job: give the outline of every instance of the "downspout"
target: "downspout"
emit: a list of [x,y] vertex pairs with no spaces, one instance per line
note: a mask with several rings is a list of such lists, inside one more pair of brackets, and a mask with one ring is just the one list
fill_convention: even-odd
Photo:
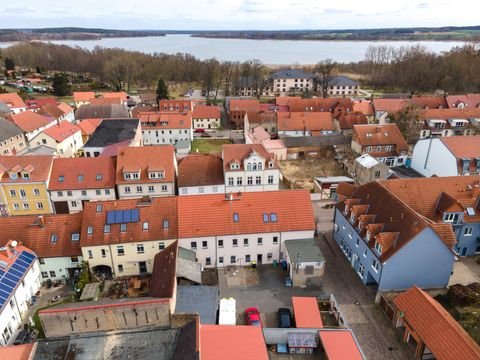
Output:
[[111,259],[112,271],[112,276],[115,277],[115,270],[114,265],[112,251],[110,243],[109,246],[108,244]]
[[427,165],[428,161],[431,148],[433,138],[431,134],[429,144],[427,151],[427,153],[424,165],[424,169],[427,169]]

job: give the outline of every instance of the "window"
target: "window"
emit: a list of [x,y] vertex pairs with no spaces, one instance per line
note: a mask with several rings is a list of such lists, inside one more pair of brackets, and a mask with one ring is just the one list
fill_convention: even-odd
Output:
[[206,241],[202,241],[202,247],[203,249],[207,249],[208,247],[208,242]]
[[247,185],[253,185],[253,178],[252,176],[248,176],[247,179]]
[[269,217],[268,213],[264,213],[263,216],[263,221],[264,223],[268,223],[269,221]]
[[41,264],[45,264],[45,259],[43,258],[39,258],[39,263]]
[[364,278],[365,270],[364,266],[361,264],[360,263],[358,272],[359,276],[363,279]]
[[131,192],[131,190],[129,186],[127,186],[124,188],[124,192],[127,194],[130,194]]
[[97,182],[98,181],[103,179],[103,178],[102,174],[97,174],[96,177]]
[[99,189],[95,190],[97,196],[101,196],[101,191],[102,190]]
[[233,216],[233,221],[235,222],[239,222],[239,215],[238,213],[234,213]]
[[363,253],[363,257],[366,258],[367,256],[367,249],[365,249]]
[[148,192],[150,193],[154,192],[154,186],[153,185],[149,185],[148,188]]
[[392,151],[392,146],[390,145],[386,145],[385,147],[385,151],[390,152],[388,151]]
[[267,260],[270,261],[272,260],[273,254],[271,253],[267,253]]
[[245,262],[248,263],[252,260],[251,259],[250,255],[245,255]]
[[465,227],[464,232],[464,236],[472,236],[473,228],[471,227]]
[[13,197],[17,196],[16,195],[16,191],[12,189],[8,192],[10,192],[10,196]]
[[70,196],[74,196],[73,195],[72,191],[67,191],[67,196],[72,197]]
[[106,250],[105,249],[101,249],[101,257],[104,257],[102,258],[106,257]]
[[58,182],[64,182],[64,176],[62,175],[61,174],[58,178]]
[[237,186],[241,186],[243,182],[243,179],[241,177],[237,177]]
[[169,227],[169,221],[170,220],[167,219],[163,220],[163,227],[164,229],[168,229]]
[[165,248],[165,243],[161,242],[157,245],[159,245],[159,250],[164,250]]
[[238,246],[238,239],[232,239],[232,246],[234,247]]
[[78,263],[78,256],[72,256],[71,258],[71,262],[74,263]]
[[30,179],[30,175],[27,173],[23,173],[22,175],[23,179],[27,180]]
[[33,192],[35,196],[40,196],[40,190],[36,188],[35,189],[34,187]]
[[110,189],[105,189],[105,195],[110,195]]
[[70,204],[71,202],[71,207],[76,208],[78,205],[77,201],[71,201]]
[[143,191],[143,190],[142,186],[136,186],[136,192],[138,193],[142,193]]
[[261,183],[261,176],[256,176],[256,182],[255,180],[256,185],[260,185]]
[[127,224],[126,223],[122,223],[121,225],[120,223],[120,232],[126,232],[127,228]]
[[87,196],[87,191],[85,190],[81,190],[81,195],[83,196]]
[[206,257],[205,264],[206,265],[211,265],[211,257]]
[[91,259],[93,258],[93,255],[92,250],[88,250],[88,258]]
[[20,189],[20,195],[22,199],[25,199],[26,197],[26,193],[24,189]]
[[376,241],[375,243],[375,247],[376,251],[380,254],[382,254],[382,245],[380,244]]
[[119,273],[123,273],[124,269],[122,264],[118,264],[117,268]]
[[142,244],[137,244],[137,254],[143,254],[144,252],[144,245]]
[[102,204],[97,204],[96,207],[96,211],[97,213],[101,213],[102,211]]
[[268,178],[268,184],[273,184],[274,182],[274,177],[273,175],[269,175]]
[[13,206],[15,211],[16,209],[16,211],[20,210],[20,205],[18,203],[14,203]]
[[71,236],[71,241],[79,241],[80,237],[80,234],[78,233],[72,233]]
[[359,247],[359,238],[357,238],[356,241],[356,247]]
[[25,210],[29,210],[29,203],[25,203],[27,202],[23,203],[23,209]]
[[47,278],[48,276],[48,272],[42,271],[41,274],[42,278]]
[[62,191],[58,191],[57,194],[58,197],[63,197],[63,192]]
[[380,170],[376,170],[374,173],[374,177],[377,178],[381,177],[380,176],[380,172],[381,174]]
[[231,256],[230,261],[231,264],[235,264],[236,262],[236,256]]
[[278,242],[278,238],[279,237],[275,236],[273,238],[273,244],[277,244]]
[[223,256],[218,258],[220,259],[218,260],[219,264],[223,264],[224,262],[224,257]]
[[218,242],[218,247],[223,248],[224,245],[223,240],[224,239],[219,239]]
[[148,230],[149,228],[149,222],[143,222],[142,227],[143,230]]
[[228,185],[230,186],[234,186],[234,181],[233,177],[229,177],[228,180]]
[[192,241],[194,242],[191,242],[191,248],[192,250],[196,250],[197,249],[197,245],[196,241]]
[[50,240],[52,244],[56,244],[58,238],[57,234],[51,234]]
[[78,175],[77,177],[77,181],[81,182],[84,181],[84,175]]
[[50,276],[51,277],[56,277],[56,272],[55,271],[51,271],[49,272]]
[[87,235],[92,235],[93,233],[93,226],[88,226],[87,229]]
[[124,247],[122,246],[117,246],[117,255],[120,256],[124,256],[125,254]]
[[167,185],[162,185],[161,187],[161,191],[164,192],[168,191],[167,190]]
[[270,216],[270,221],[273,222],[277,222],[277,214],[275,213],[271,213]]
[[258,239],[257,237],[257,243],[258,245],[262,245],[263,244],[263,240],[260,236]]
[[457,213],[446,213],[444,219],[445,222],[451,222],[456,223],[458,222],[459,214]]
[[110,224],[105,224],[104,227],[104,233],[110,233]]
[[374,259],[372,265],[372,267],[376,273],[377,271],[378,273],[379,265],[378,261]]

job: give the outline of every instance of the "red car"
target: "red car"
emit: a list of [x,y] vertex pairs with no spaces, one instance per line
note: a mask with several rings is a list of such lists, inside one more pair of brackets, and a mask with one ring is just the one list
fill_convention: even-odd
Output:
[[248,307],[245,311],[246,316],[248,325],[262,327],[262,323],[261,321],[260,314],[257,308],[253,307],[249,308]]
[[198,128],[193,131],[196,133],[204,133],[205,131],[206,130],[202,128]]

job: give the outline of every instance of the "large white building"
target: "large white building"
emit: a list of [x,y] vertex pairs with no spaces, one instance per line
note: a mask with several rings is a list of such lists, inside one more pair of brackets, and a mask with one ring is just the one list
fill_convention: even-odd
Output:
[[270,75],[270,79],[273,83],[273,89],[274,93],[283,96],[289,94],[296,93],[300,93],[304,92],[313,91],[313,78],[314,78],[313,74],[305,72],[301,70],[297,69],[287,69],[285,70],[281,70]]
[[29,303],[40,287],[39,275],[40,275],[38,260],[35,254],[30,250],[20,245],[15,241],[9,241],[5,247],[0,248],[0,345],[3,346],[11,343],[12,336],[23,321],[28,308]]
[[142,124],[142,138],[145,146],[156,145],[165,145],[169,144],[174,145],[179,141],[193,141],[192,120],[192,113],[189,111],[184,113],[174,112],[164,112],[160,113],[156,112],[142,112],[138,114]]
[[179,246],[188,249],[195,251],[199,263],[206,267],[222,267],[230,265],[247,266],[255,262],[259,264],[263,263],[270,264],[285,258],[285,240],[292,240],[313,238],[315,227],[313,212],[309,192],[305,190],[284,190],[286,191],[212,195],[182,196],[178,197],[179,239]]
[[222,156],[224,169],[225,193],[236,192],[274,191],[279,189],[280,173],[279,167],[271,156],[269,155],[261,144],[230,144],[222,146]]

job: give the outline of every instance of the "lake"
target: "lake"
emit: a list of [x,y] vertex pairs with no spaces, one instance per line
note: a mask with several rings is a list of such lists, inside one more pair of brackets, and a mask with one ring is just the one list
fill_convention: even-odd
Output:
[[[116,38],[105,38],[100,40],[70,41],[52,41],[52,43],[73,46],[79,46],[90,50],[97,46],[111,48],[119,48],[147,53],[165,53],[169,54],[182,53],[189,53],[200,59],[206,59],[214,57],[219,60],[242,61],[253,59],[258,59],[265,64],[279,65],[284,64],[314,64],[323,59],[329,58],[337,62],[354,62],[362,60],[368,47],[372,45],[387,45],[398,47],[420,44],[437,53],[450,50],[453,46],[461,46],[464,42],[452,41],[422,41],[418,42],[398,41],[314,41],[292,40],[264,40],[199,38],[183,35],[169,35],[162,37]],[[0,47],[5,47],[12,44],[0,43]]]

